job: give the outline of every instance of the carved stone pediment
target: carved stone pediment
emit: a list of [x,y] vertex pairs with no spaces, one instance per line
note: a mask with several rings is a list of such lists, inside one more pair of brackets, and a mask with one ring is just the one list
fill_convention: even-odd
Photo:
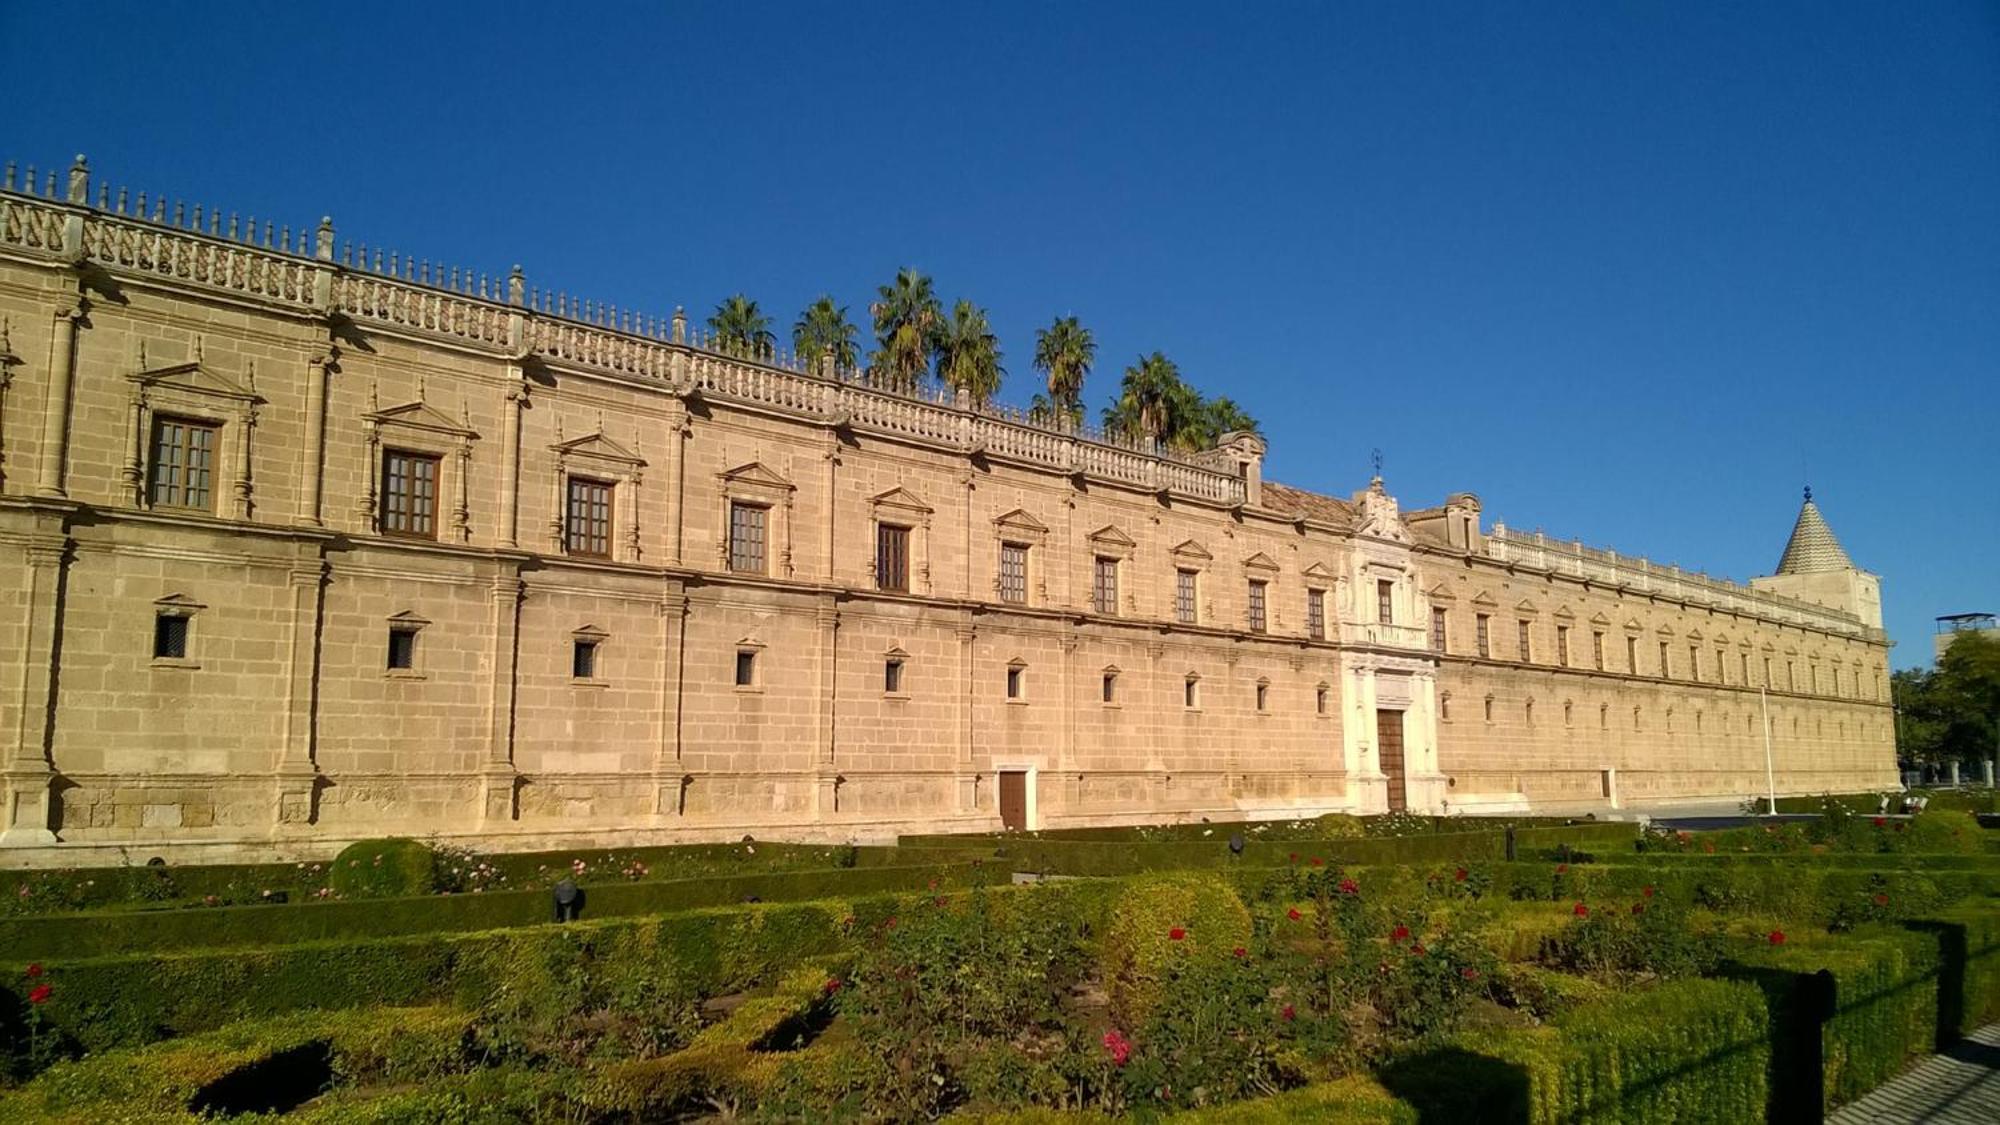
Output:
[[1204,565],[1212,561],[1213,557],[1197,540],[1189,539],[1172,548],[1172,553],[1178,561],[1195,564]]
[[1137,546],[1136,541],[1115,525],[1107,525],[1089,534],[1088,539],[1094,546],[1113,548],[1128,552]]
[[455,438],[476,439],[479,435],[459,420],[452,418],[426,402],[419,400],[392,407],[365,413],[363,419],[376,425],[402,427]]
[[551,450],[557,454],[559,460],[571,459],[594,460],[618,464],[632,469],[643,468],[647,463],[636,452],[599,431],[551,446]]
[[135,384],[145,389],[164,388],[199,396],[229,401],[238,408],[258,405],[266,401],[251,387],[214,370],[198,359],[193,361],[137,371],[126,376]]
[[929,516],[934,510],[913,493],[899,486],[870,498],[870,504],[878,509],[885,509],[908,514],[915,517]]
[[1014,533],[1038,539],[1047,536],[1049,528],[1025,510],[1016,508],[995,518],[993,522],[997,530],[1003,533]]
[[1337,580],[1337,575],[1322,563],[1315,562],[1303,571],[1302,575],[1309,585],[1325,587],[1333,585]]
[[1498,603],[1488,591],[1482,590],[1473,597],[1473,605],[1484,608],[1498,608]]
[[1612,620],[1602,612],[1598,612],[1589,619],[1589,623],[1593,625],[1604,626],[1608,626],[1612,624]]
[[1267,555],[1262,552],[1257,552],[1243,561],[1243,565],[1246,570],[1270,573],[1275,573],[1280,569],[1278,564]]
[[1537,615],[1539,611],[1532,601],[1524,599],[1516,605],[1515,612],[1526,617],[1532,617]]

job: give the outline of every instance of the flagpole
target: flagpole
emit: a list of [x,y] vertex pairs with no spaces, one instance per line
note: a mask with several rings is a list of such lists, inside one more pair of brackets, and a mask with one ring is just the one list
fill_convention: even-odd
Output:
[[1762,714],[1765,751],[1766,757],[1768,809],[1769,814],[1775,816],[1777,812],[1776,803],[1771,731],[1767,691],[1764,686],[1760,686],[1760,703]]

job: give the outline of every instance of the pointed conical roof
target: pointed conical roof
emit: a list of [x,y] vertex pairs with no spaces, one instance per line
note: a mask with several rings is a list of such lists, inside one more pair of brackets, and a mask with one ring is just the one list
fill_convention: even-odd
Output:
[[1812,499],[1811,488],[1807,487],[1800,512],[1776,572],[1780,575],[1812,573],[1856,569],[1826,523]]

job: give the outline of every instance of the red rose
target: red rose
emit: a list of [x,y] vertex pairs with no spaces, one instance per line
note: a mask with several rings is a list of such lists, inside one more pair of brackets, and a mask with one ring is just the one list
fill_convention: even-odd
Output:
[[1887,823],[1886,818],[1879,816],[1873,818],[1872,824],[1878,828],[1886,826]]
[[1410,937],[1410,931],[1408,927],[1403,925],[1399,925],[1392,930],[1391,936],[1392,941],[1400,943]]
[[1310,861],[1311,865],[1317,867],[1325,865],[1322,857],[1312,857]]
[[1296,922],[1301,920],[1302,916],[1299,910],[1295,908],[1292,908],[1287,910],[1287,916],[1289,920]]
[[1345,878],[1338,884],[1338,889],[1345,894],[1358,894],[1359,890],[1358,883],[1351,878]]
[[1455,881],[1462,882],[1466,881],[1469,877],[1469,873],[1467,869],[1461,867],[1456,869],[1455,874]]
[[948,901],[947,896],[937,896],[934,900],[934,905],[938,907],[943,907],[947,905]]
[[1293,852],[1288,855],[1288,862],[1296,864],[1299,859],[1298,853]]
[[1426,948],[1420,943],[1412,945],[1410,951],[1414,956],[1424,956],[1426,953]]
[[1288,1004],[1282,1008],[1280,1015],[1283,1020],[1287,1021],[1291,1021],[1295,1019],[1296,1015],[1294,1006]]
[[1475,969],[1468,967],[1461,971],[1461,976],[1468,981],[1476,980],[1479,976],[1479,972]]
[[1889,899],[1886,894],[1879,893],[1873,896],[1873,902],[1879,907],[1885,907],[1888,903]]
[[1569,866],[1566,862],[1558,864],[1555,870],[1557,874],[1561,874],[1565,873],[1569,870]]
[[46,984],[35,986],[28,994],[28,999],[31,1004],[38,1005],[46,1003],[52,995],[52,987]]
[[1589,909],[1583,902],[1577,902],[1573,909],[1573,914],[1577,917],[1586,917],[1589,913]]
[[1649,898],[1654,896],[1655,892],[1655,888],[1651,885],[1647,885],[1642,888],[1642,896]]
[[1168,935],[1171,941],[1180,941],[1184,939],[1186,935],[1185,929],[1181,927],[1174,927],[1169,930]]
[[1247,952],[1245,948],[1241,946],[1233,947],[1232,955],[1238,959],[1245,957]]
[[1106,1032],[1102,1040],[1104,1046],[1110,1054],[1115,1065],[1119,1067],[1126,1065],[1132,1049],[1132,1043],[1115,1029]]
[[1768,940],[1770,944],[1775,946],[1784,944],[1786,938],[1783,932],[1774,930],[1768,936]]
[[829,995],[833,994],[838,992],[842,986],[842,982],[836,978],[830,978],[823,984],[824,992]]
[[41,976],[44,970],[40,963],[30,963],[25,970],[26,975],[30,978],[36,978]]

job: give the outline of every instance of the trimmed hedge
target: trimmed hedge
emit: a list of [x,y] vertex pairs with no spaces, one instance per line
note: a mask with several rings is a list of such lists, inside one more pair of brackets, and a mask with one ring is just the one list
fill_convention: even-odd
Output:
[[1747,1121],[1760,1119],[1765,1111],[1768,1021],[1762,996],[1748,984],[1714,980],[1685,980],[1614,998],[1560,1015],[1543,1028],[1467,1033],[1446,1047],[1393,1063],[1383,1071],[1384,1086],[1413,1105],[1425,1121],[1504,1121],[1530,1123]]
[[1168,1117],[1166,1121],[1188,1125],[1279,1125],[1291,1122],[1309,1122],[1321,1125],[1416,1125],[1420,1118],[1414,1106],[1397,1099],[1373,1079],[1358,1076],[1308,1086],[1274,1096],[1185,1112]]
[[[79,958],[203,948],[279,946],[306,942],[528,926],[553,920],[551,893],[538,889],[458,895],[234,907],[150,913],[89,913],[0,919],[0,948],[19,959]],[[960,863],[909,867],[881,867],[753,874],[666,882],[610,883],[584,886],[584,918],[629,916],[756,901],[793,901],[924,888],[933,883],[954,888],[1005,881],[1009,874],[993,864]]]
[[431,894],[439,889],[436,867],[437,859],[430,848],[416,840],[398,837],[357,842],[342,850],[331,864],[328,887],[336,894],[350,898],[380,898]]
[[69,1122],[92,1125],[108,1120],[200,1121],[210,1113],[275,1108],[319,1094],[325,1083],[418,1082],[465,1069],[471,1062],[467,1046],[472,1016],[442,1008],[384,1008],[362,1012],[308,1013],[267,1021],[243,1022],[218,1031],[133,1050],[111,1052],[53,1066],[23,1088],[0,1098],[0,1122]]
[[[45,1024],[75,1048],[92,1052],[210,1030],[238,1020],[267,1018],[304,1009],[344,1009],[378,1005],[419,1005],[448,1001],[474,1008],[533,968],[573,955],[671,962],[676,977],[703,994],[715,994],[768,979],[782,969],[842,948],[846,918],[862,909],[836,901],[698,910],[668,915],[458,934],[436,934],[358,941],[310,943],[270,949],[233,950],[75,961],[50,965],[35,983],[49,985],[53,994],[37,1010]],[[16,1053],[24,1048],[27,980],[16,976],[0,986],[0,1045]]]

